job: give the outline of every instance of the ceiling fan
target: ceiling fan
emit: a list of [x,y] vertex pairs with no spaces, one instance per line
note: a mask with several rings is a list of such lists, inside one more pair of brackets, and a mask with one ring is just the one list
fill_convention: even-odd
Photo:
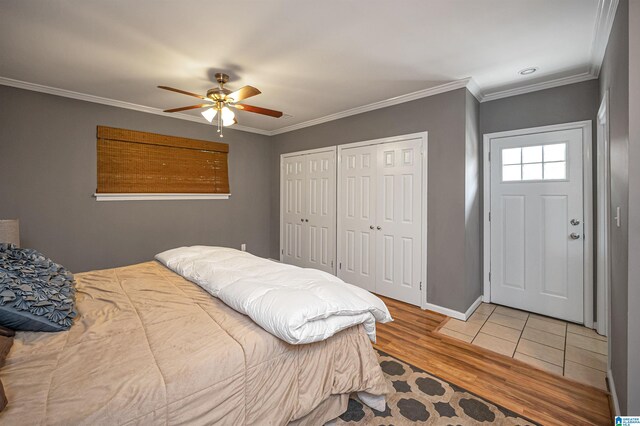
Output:
[[284,116],[282,112],[250,105],[237,103],[251,97],[261,93],[257,88],[247,85],[233,92],[223,86],[229,81],[229,75],[222,73],[216,73],[215,76],[219,86],[208,90],[205,96],[200,95],[190,92],[166,86],[158,86],[158,88],[195,97],[204,100],[205,103],[182,107],[164,110],[164,112],[171,113],[194,109],[209,108],[201,113],[211,124],[217,115],[217,130],[222,138],[222,127],[230,126],[237,123],[234,112],[229,108],[234,108],[240,110],[269,116],[277,118]]

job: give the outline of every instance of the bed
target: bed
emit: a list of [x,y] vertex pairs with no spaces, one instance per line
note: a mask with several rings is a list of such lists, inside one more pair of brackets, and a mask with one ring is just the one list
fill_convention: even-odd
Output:
[[2,424],[145,424],[213,424],[246,425],[322,424],[345,412],[350,393],[360,391],[372,396],[384,396],[389,390],[363,325],[348,328],[323,341],[301,345],[291,345],[267,332],[248,317],[235,311],[197,285],[154,261],[125,267],[77,274],[76,299],[78,318],[69,331],[54,333],[18,332],[0,376],[10,403],[0,415]]

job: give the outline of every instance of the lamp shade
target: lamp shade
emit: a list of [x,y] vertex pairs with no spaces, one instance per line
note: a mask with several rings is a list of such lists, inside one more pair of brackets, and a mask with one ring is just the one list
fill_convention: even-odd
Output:
[[216,115],[218,113],[217,112],[214,108],[210,108],[206,110],[205,110],[202,112],[201,113],[205,119],[211,123]]
[[19,231],[19,219],[13,219],[11,220],[0,220],[0,243],[11,243],[20,246]]

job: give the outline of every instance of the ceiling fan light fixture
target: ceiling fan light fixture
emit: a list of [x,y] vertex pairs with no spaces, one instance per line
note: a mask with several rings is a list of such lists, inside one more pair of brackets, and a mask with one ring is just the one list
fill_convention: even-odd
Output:
[[223,121],[227,121],[232,120],[235,118],[235,114],[234,113],[231,109],[226,106],[224,106],[221,110],[221,116]]
[[212,123],[212,122],[215,117],[217,113],[217,110],[213,108],[210,108],[201,112],[202,116],[210,123]]
[[223,137],[222,128],[236,124],[238,123],[234,113],[228,106],[253,113],[265,115],[277,118],[282,117],[283,112],[253,106],[244,104],[237,104],[235,103],[257,95],[261,93],[257,88],[247,85],[240,88],[232,92],[232,91],[224,87],[225,83],[229,80],[229,75],[222,73],[217,73],[215,77],[218,83],[218,87],[207,90],[206,96],[167,86],[157,86],[161,89],[197,98],[206,102],[184,107],[163,110],[167,113],[171,113],[196,109],[207,108],[200,114],[212,125],[215,118],[217,130],[220,137]]

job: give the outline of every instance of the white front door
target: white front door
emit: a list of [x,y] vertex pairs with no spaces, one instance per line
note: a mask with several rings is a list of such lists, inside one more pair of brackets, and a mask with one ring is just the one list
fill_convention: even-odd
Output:
[[582,129],[573,129],[491,139],[490,218],[491,257],[490,266],[491,298],[492,302],[571,321],[582,323],[584,310],[584,268],[583,146]]
[[377,178],[377,196],[376,247],[379,251],[376,264],[376,293],[409,303],[419,305],[421,292],[420,286],[421,280],[422,250],[421,244],[422,222],[422,176],[421,139],[412,140],[379,145],[377,160],[378,169]]
[[306,235],[302,242],[307,246],[303,252],[305,256],[304,262],[306,267],[323,270],[330,273],[335,273],[335,224],[336,220],[335,209],[335,188],[336,180],[335,157],[335,150],[304,155],[307,173],[306,178],[306,189],[304,193],[306,199],[303,229]]

